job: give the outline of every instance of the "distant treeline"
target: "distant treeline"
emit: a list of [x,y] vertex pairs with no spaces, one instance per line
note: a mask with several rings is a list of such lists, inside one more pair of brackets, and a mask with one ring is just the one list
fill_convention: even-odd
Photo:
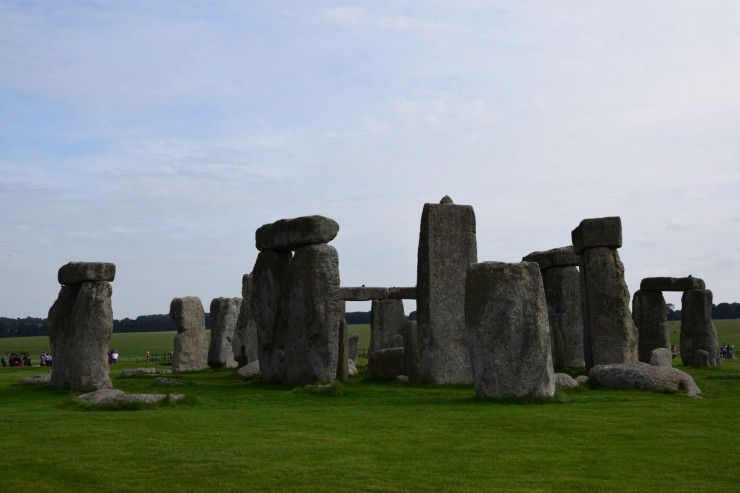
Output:
[[[176,331],[175,323],[169,315],[144,315],[133,319],[113,320],[113,333],[142,332]],[[0,337],[48,336],[48,319],[28,317],[15,319],[0,317]],[[712,319],[735,319],[740,318],[740,303],[722,303],[712,306]],[[346,312],[346,318],[347,324],[371,324],[371,311],[366,312]],[[674,305],[669,303],[667,307],[667,317],[669,321],[681,320],[681,310],[674,310]],[[416,311],[412,311],[407,317],[408,320],[416,320]],[[206,328],[210,328],[210,318],[207,312],[205,316]]]

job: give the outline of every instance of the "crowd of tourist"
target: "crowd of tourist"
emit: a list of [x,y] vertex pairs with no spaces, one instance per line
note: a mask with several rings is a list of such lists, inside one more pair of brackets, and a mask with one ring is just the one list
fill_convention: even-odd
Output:
[[108,363],[111,364],[116,364],[118,360],[119,356],[118,352],[114,349],[111,349],[108,353]]
[[720,351],[722,360],[723,359],[734,359],[734,353],[735,345],[731,343],[730,344],[726,343],[723,343],[721,347],[721,351]]
[[10,355],[4,354],[0,360],[3,367],[10,366],[32,366],[30,353],[11,353]]

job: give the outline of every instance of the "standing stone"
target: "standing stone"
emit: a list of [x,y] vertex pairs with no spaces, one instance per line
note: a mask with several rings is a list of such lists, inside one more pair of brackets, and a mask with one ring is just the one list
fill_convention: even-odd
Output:
[[383,300],[373,300],[371,304],[370,345],[369,352],[374,352],[378,350],[387,348],[394,347],[393,340],[394,336],[400,335],[405,318],[403,302],[399,299],[385,299]]
[[563,367],[584,367],[583,329],[583,319],[579,275],[578,269],[572,266],[552,267],[545,272],[544,282],[552,340],[557,344],[558,364],[554,366],[558,368]]
[[396,379],[399,375],[406,375],[405,356],[404,348],[398,347],[394,348],[385,348],[368,354],[368,373],[375,378],[388,381]]
[[348,338],[349,350],[349,360],[357,362],[359,342],[360,337],[359,334],[354,334]]
[[447,384],[470,383],[472,379],[469,354],[466,339],[465,316],[465,277],[469,265],[477,262],[476,228],[474,209],[470,206],[453,204],[447,196],[440,204],[424,204],[421,220],[417,270],[417,317],[422,380],[432,384]]
[[59,271],[58,278],[69,285],[62,286],[58,297],[49,312],[49,337],[51,349],[54,356],[54,367],[50,381],[51,385],[79,391],[92,391],[112,388],[107,360],[108,343],[112,334],[113,320],[111,300],[112,288],[108,280],[114,280],[115,266],[105,263],[80,263],[65,264]]
[[254,361],[257,361],[259,357],[258,350],[258,343],[257,326],[254,319],[252,309],[252,279],[250,274],[244,274],[242,278],[242,300],[232,343],[232,350],[238,367],[242,367]]
[[622,242],[620,217],[609,217],[598,219],[585,219],[572,233],[574,252],[580,256],[580,276],[584,331],[584,356],[587,369],[599,365],[637,362],[638,333],[629,309],[630,296],[624,277],[624,267],[616,250]]
[[680,351],[683,364],[691,366],[720,367],[719,347],[715,328],[712,323],[711,314],[713,295],[709,289],[691,289],[684,292],[682,298],[680,346]]
[[232,347],[234,333],[242,302],[242,298],[214,298],[210,306],[211,339],[207,362],[211,368],[232,368],[237,366]]
[[205,317],[202,303],[198,297],[173,298],[170,307],[170,315],[176,323],[177,333],[174,340],[174,346],[172,368],[173,372],[199,371],[207,367],[208,341],[205,325]]
[[285,325],[285,376],[281,379],[285,382],[301,385],[332,382],[336,379],[341,311],[338,296],[340,283],[337,250],[328,244],[314,244],[297,249],[288,271],[288,291],[284,308],[286,316]]
[[638,357],[641,362],[650,363],[652,353],[655,349],[664,348],[670,353],[669,325],[667,319],[667,307],[662,292],[658,291],[651,291],[639,290],[633,295],[632,310],[633,319],[639,333],[638,344]]
[[288,291],[288,273],[292,256],[290,252],[285,253],[268,251],[264,251],[258,254],[252,273],[252,277],[254,289],[252,295],[252,310],[258,333],[258,356],[261,380],[265,382],[274,383],[282,380],[283,371],[285,330],[281,313],[282,307],[282,299]]
[[538,264],[529,262],[511,264],[496,262],[484,262],[469,266],[465,290],[465,311],[473,376],[478,398],[535,397],[552,397],[555,391],[555,379],[551,357],[550,338],[544,289]]
[[348,330],[346,319],[346,301],[339,301],[339,328],[337,365],[336,380],[345,383],[348,381],[349,371],[349,353]]
[[420,359],[418,345],[417,321],[405,321],[403,327],[403,342],[406,370],[409,383],[418,383],[421,377],[420,372]]

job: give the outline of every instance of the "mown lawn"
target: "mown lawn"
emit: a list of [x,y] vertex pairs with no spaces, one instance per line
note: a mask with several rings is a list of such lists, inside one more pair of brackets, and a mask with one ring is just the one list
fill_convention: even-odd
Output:
[[[559,394],[549,402],[489,402],[476,400],[472,386],[430,387],[375,382],[358,374],[335,395],[315,395],[288,386],[239,381],[232,370],[206,371],[173,376],[186,385],[173,390],[192,396],[183,404],[124,410],[95,410],[73,403],[74,393],[45,386],[19,386],[18,378],[45,372],[41,367],[0,369],[0,432],[4,445],[0,482],[8,491],[358,491],[736,491],[740,467],[735,442],[740,431],[740,364],[735,359],[714,370],[688,369],[704,392],[704,399],[692,399],[677,394],[581,388]],[[125,362],[112,369],[114,387],[131,392],[173,392],[172,388],[155,386],[150,378],[120,379],[120,370],[137,365]],[[145,340],[152,334],[138,334],[140,342],[153,349],[157,343]],[[142,347],[130,347],[131,352],[141,352]]]

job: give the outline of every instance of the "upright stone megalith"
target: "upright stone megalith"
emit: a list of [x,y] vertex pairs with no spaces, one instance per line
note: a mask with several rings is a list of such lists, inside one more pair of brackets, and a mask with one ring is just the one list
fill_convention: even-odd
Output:
[[587,369],[599,365],[637,362],[637,357],[638,334],[629,309],[630,295],[624,276],[624,267],[616,249],[622,246],[622,235],[621,220],[618,216],[594,219],[584,219],[572,233],[572,238],[575,254],[580,256],[580,276],[584,331],[584,356]]
[[369,352],[374,352],[378,350],[393,347],[393,337],[402,333],[402,328],[405,321],[405,316],[403,302],[401,299],[385,299],[383,300],[372,300],[371,307],[370,342]]
[[465,321],[465,278],[468,267],[477,261],[476,227],[474,209],[467,205],[455,205],[447,195],[437,204],[425,203],[421,220],[417,270],[417,313],[421,379],[432,384],[452,384],[472,382],[469,351],[467,347]]
[[208,365],[212,368],[232,368],[237,366],[232,347],[233,338],[242,302],[242,298],[216,298],[211,301],[210,312],[211,338],[207,361]]
[[711,318],[711,310],[713,298],[712,292],[707,289],[691,289],[684,291],[682,298],[680,347],[680,351],[683,364],[691,366],[718,367],[721,363],[716,331]]
[[54,386],[67,388],[78,391],[91,391],[112,388],[107,359],[108,343],[112,334],[113,318],[111,301],[112,289],[110,283],[115,278],[115,265],[111,263],[91,262],[71,262],[59,269],[58,280],[63,285],[57,299],[49,311],[49,337],[51,350],[54,357],[54,367],[50,382]]
[[654,350],[660,348],[670,350],[669,325],[667,319],[667,308],[664,297],[661,291],[652,291],[640,289],[634,293],[632,304],[632,313],[634,321],[639,333],[638,350],[639,361],[649,364]]
[[523,261],[537,262],[541,271],[547,304],[551,338],[552,355],[554,368],[577,367],[584,367],[583,330],[583,315],[581,301],[579,273],[577,267],[580,261],[579,257],[575,254],[572,246],[552,249],[544,252],[534,252],[524,257]]
[[232,351],[238,367],[240,368],[254,361],[258,361],[258,346],[257,327],[254,318],[252,308],[252,288],[253,282],[250,274],[244,274],[242,278],[242,300],[232,342]]
[[170,315],[176,323],[177,333],[174,340],[174,346],[172,368],[174,372],[198,371],[207,368],[208,340],[206,332],[204,311],[201,301],[198,297],[173,298],[170,307]]
[[476,392],[479,398],[534,397],[552,397],[555,391],[555,380],[551,357],[550,338],[546,300],[539,267],[536,263],[526,262],[511,264],[499,262],[484,262],[471,265],[468,270],[465,291],[465,310],[471,362]]

